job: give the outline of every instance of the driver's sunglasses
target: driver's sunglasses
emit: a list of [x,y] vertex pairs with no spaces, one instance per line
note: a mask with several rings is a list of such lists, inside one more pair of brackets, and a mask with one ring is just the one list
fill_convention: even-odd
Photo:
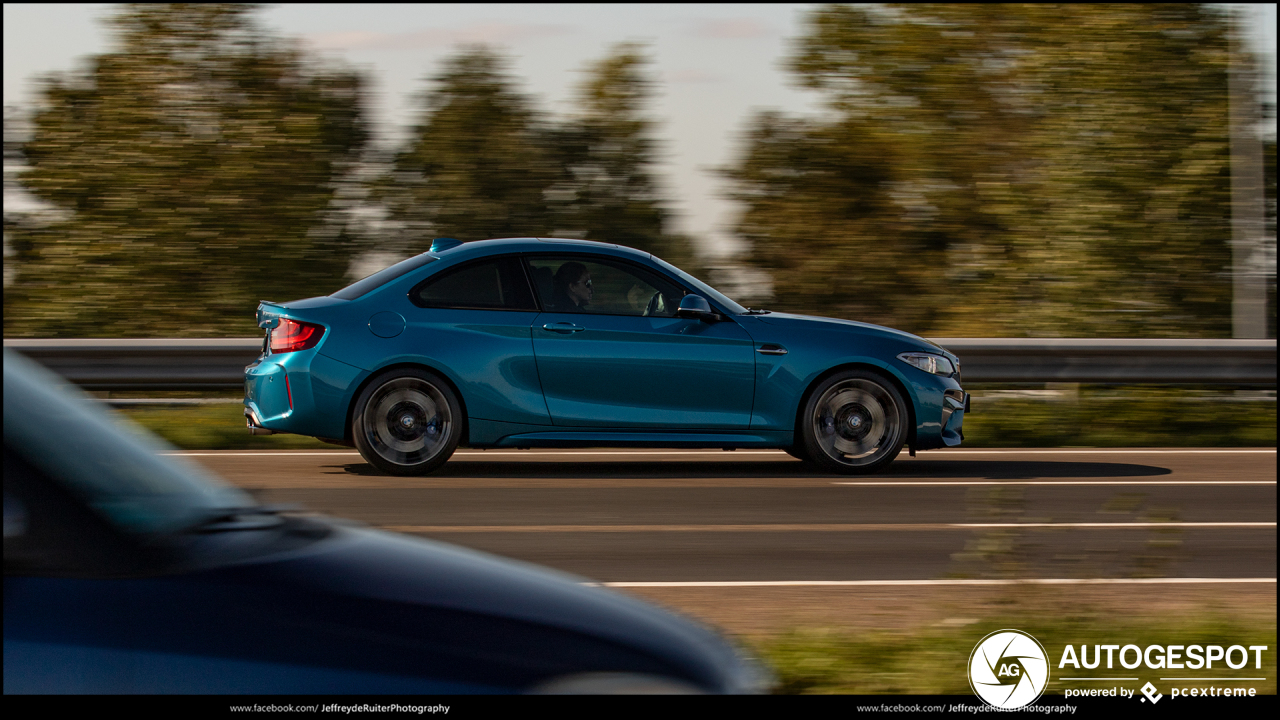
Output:
[[593,287],[592,280],[588,278],[582,283],[586,288],[590,289]]

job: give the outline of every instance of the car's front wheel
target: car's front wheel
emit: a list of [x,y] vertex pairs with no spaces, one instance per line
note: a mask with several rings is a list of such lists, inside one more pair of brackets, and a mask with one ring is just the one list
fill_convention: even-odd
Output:
[[352,421],[353,440],[362,456],[371,464],[383,472],[396,475],[421,475],[435,471],[447,461],[457,447],[461,433],[461,409],[455,394],[447,384],[428,371],[404,369],[389,373],[374,380],[363,390],[354,406]]
[[904,400],[894,385],[876,372],[851,370],[833,375],[822,382],[810,395],[799,423],[804,447],[809,459],[828,471],[843,474],[871,473],[883,467],[898,455],[907,437],[909,417]]

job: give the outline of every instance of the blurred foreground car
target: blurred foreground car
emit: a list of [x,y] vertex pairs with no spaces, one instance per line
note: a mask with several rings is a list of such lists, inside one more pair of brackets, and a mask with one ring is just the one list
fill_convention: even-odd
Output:
[[749,310],[652,254],[614,245],[585,241],[526,238],[463,243],[440,238],[429,251],[386,269],[329,296],[284,303],[261,302],[256,317],[266,332],[262,355],[245,372],[245,413],[251,433],[293,432],[357,447],[367,461],[387,474],[426,474],[441,467],[457,447],[657,447],[780,448],[834,473],[870,473],[893,461],[905,444],[911,451],[959,445],[970,396],[961,389],[959,359],[933,343],[907,333],[864,323]]
[[117,426],[92,401],[53,388],[56,379],[26,359],[4,351],[4,693],[352,693],[739,693],[766,690],[767,675],[711,631],[651,606],[546,570],[443,544],[272,510],[177,458],[160,455],[161,446]]

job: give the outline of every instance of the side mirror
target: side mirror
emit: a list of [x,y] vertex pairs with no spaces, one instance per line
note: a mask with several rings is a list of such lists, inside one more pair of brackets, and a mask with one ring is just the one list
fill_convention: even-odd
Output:
[[676,313],[677,317],[703,320],[705,322],[715,322],[723,319],[720,314],[712,310],[705,298],[695,294],[689,294],[682,298]]

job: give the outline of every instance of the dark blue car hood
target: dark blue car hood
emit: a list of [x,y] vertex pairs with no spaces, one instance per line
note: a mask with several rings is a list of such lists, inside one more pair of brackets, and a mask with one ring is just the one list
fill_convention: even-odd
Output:
[[[690,621],[574,578],[438,542],[307,519],[314,542],[268,543],[293,548],[232,562],[218,561],[203,569],[132,578],[5,578],[6,691],[27,692],[262,693],[474,693],[526,691],[553,680],[590,673],[611,672],[665,678],[708,692],[749,692],[763,690],[764,674],[717,635]],[[227,557],[227,546],[251,546],[271,531],[217,533],[197,540],[194,555]],[[93,660],[78,683],[66,687],[58,675],[39,675],[38,666],[64,663],[60,648],[82,648],[71,655]]]
[[[578,637],[562,650],[572,654],[586,652],[607,663],[604,654],[617,653],[620,666],[636,662],[636,669],[679,678],[718,692],[743,691],[732,685],[742,679],[724,676],[726,668],[740,669],[741,660],[726,641],[702,626],[577,577],[447,544],[408,536],[355,527],[340,527],[334,535],[297,554],[228,567],[215,572],[227,581],[271,585],[299,596],[323,598],[339,603],[397,608],[408,621],[393,630],[405,641],[417,641],[433,646],[439,645],[441,624],[424,620],[437,616],[455,624],[468,617],[479,625],[492,621],[510,633],[541,637],[543,659],[551,664],[568,663],[562,670],[572,673],[579,661],[558,655],[554,634]],[[488,640],[499,641],[489,650],[498,654],[517,649],[500,637],[469,637],[463,642],[482,646]],[[372,618],[346,618],[339,621],[374,631],[382,623]]]

